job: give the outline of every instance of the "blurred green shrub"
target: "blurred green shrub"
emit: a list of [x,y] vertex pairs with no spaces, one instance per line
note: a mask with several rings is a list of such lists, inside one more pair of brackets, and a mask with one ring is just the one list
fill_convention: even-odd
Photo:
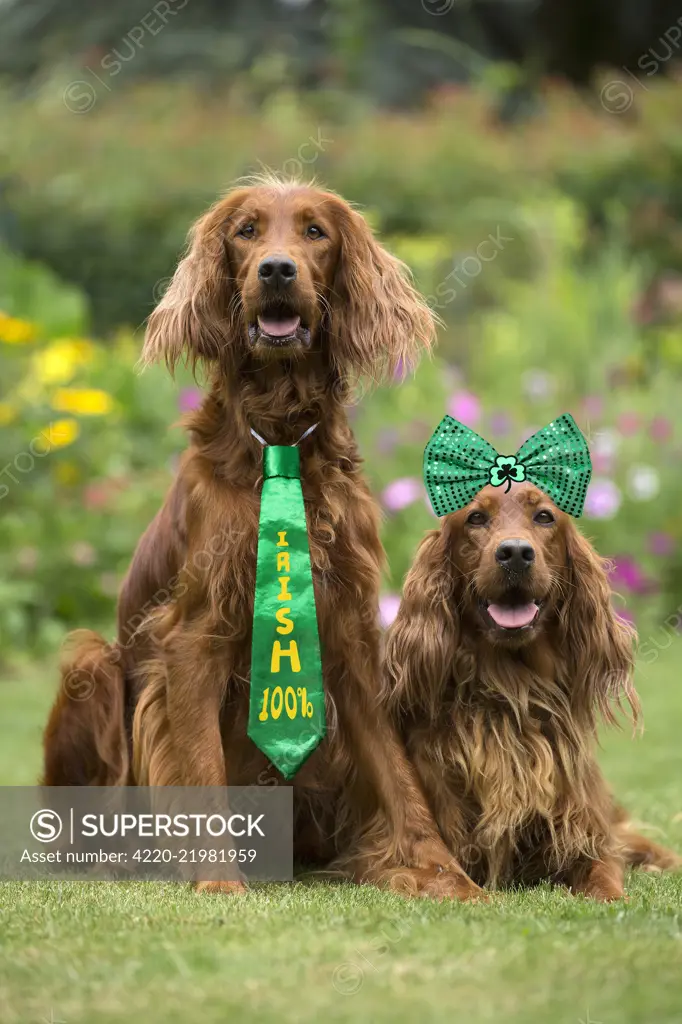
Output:
[[[138,327],[153,307],[161,283],[171,274],[191,222],[237,177],[269,168],[307,178],[314,175],[369,211],[379,232],[417,246],[425,237],[438,240],[431,256],[425,253],[417,268],[424,291],[438,285],[443,260],[467,259],[491,232],[515,235],[528,230],[520,213],[529,199],[558,192],[577,202],[586,222],[578,256],[587,260],[619,220],[623,246],[643,264],[648,282],[664,271],[682,272],[682,151],[670,127],[678,113],[678,86],[658,80],[635,96],[636,118],[588,108],[577,94],[550,83],[544,88],[544,116],[506,128],[493,122],[490,91],[444,86],[433,94],[428,110],[412,114],[372,113],[349,95],[340,99],[323,92],[302,97],[280,85],[271,88],[257,114],[244,88],[208,93],[187,83],[140,84],[127,89],[117,81],[93,86],[92,108],[73,108],[68,89],[83,73],[61,68],[24,99],[0,90],[0,238],[26,257],[43,262],[89,296],[95,331],[104,335],[124,322]],[[528,274],[542,257],[531,237],[511,255],[503,252],[472,287],[461,287],[454,318],[466,319],[472,306],[493,302],[495,278]]]
[[549,90],[547,120],[508,131],[490,125],[485,98],[463,90],[435,97],[432,109],[418,116],[372,116],[351,108],[342,122],[313,97],[305,111],[292,93],[274,92],[257,122],[235,97],[212,97],[197,97],[188,87],[141,87],[134,93],[100,97],[92,112],[79,117],[62,107],[59,82],[30,105],[0,98],[0,171],[5,181],[0,233],[51,268],[0,253],[0,646],[49,647],[66,627],[112,621],[115,593],[136,542],[161,502],[185,437],[172,424],[199,396],[187,380],[174,385],[163,371],[136,372],[139,343],[126,325],[138,326],[160,296],[192,219],[236,176],[254,169],[254,154],[274,169],[317,176],[357,202],[389,246],[410,264],[424,293],[444,321],[437,359],[424,364],[414,379],[364,397],[354,421],[372,483],[387,513],[384,532],[390,567],[383,607],[387,619],[420,537],[434,524],[419,478],[423,445],[446,409],[466,421],[503,450],[514,451],[524,436],[569,409],[590,437],[596,470],[583,529],[616,564],[613,583],[639,621],[668,618],[682,605],[682,254],[677,217],[679,155],[669,125],[672,99],[667,86],[641,96],[648,117],[632,122],[587,111],[562,90]]
[[174,453],[184,445],[182,431],[172,429],[178,414],[174,387],[163,372],[137,373],[138,345],[124,332],[104,347],[84,336],[85,306],[83,299],[39,267],[19,262],[0,250],[0,524],[0,651],[52,647],[70,625],[111,621],[117,587],[142,530],[155,513],[171,479]]

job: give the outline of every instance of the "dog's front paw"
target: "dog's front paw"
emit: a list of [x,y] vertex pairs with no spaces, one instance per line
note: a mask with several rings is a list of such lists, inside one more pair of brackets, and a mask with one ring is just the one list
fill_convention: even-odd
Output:
[[439,900],[450,899],[464,902],[469,901],[489,902],[487,893],[469,878],[461,869],[445,867],[441,869],[425,869],[419,896]]
[[461,869],[452,870],[446,867],[441,871],[437,872],[431,880],[426,882],[420,895],[433,897],[440,900],[445,899],[451,899],[466,902],[478,901],[485,903],[489,902],[489,897],[485,890],[472,881]]
[[475,901],[488,902],[488,895],[478,886],[459,868],[452,869],[447,867],[432,866],[427,868],[412,868],[394,869],[387,880],[388,886],[391,890],[405,896],[434,899],[438,900]]
[[235,896],[245,894],[248,890],[244,882],[237,880],[231,880],[229,881],[201,881],[197,883],[196,889],[197,893],[203,893]]
[[419,890],[415,895],[440,899],[452,899],[462,901],[480,900],[487,903],[488,896],[467,874],[446,848],[439,837],[438,839],[424,839],[414,844],[412,852],[413,861],[417,866],[416,872],[421,876]]
[[587,885],[583,888],[579,888],[574,891],[576,895],[582,895],[597,902],[611,902],[620,901],[629,902],[629,898],[625,895],[624,888],[617,886],[591,885]]

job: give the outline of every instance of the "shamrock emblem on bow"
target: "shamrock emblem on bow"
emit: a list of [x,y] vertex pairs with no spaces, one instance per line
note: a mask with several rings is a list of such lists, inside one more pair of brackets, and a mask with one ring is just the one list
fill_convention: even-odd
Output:
[[497,487],[507,483],[506,494],[511,488],[512,482],[520,482],[524,481],[526,477],[525,468],[523,464],[517,461],[516,456],[498,456],[495,461],[495,465],[490,468],[490,482],[492,486]]
[[578,517],[582,513],[591,473],[591,461],[587,442],[570,414],[563,414],[525,440],[514,455],[500,455],[493,446],[469,427],[447,415],[441,421],[427,444],[424,455],[424,480],[433,510],[437,516],[444,516],[463,508],[487,485],[498,487],[507,484],[504,494],[510,492],[512,483],[527,481],[540,489],[565,513]]

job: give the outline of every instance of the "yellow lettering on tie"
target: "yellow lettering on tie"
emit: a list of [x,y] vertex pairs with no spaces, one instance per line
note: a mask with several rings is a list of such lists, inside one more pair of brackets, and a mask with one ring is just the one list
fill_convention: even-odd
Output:
[[277,571],[290,572],[290,556],[288,552],[278,552],[277,557]]
[[280,664],[281,658],[286,657],[290,658],[292,672],[297,673],[301,671],[301,665],[296,641],[292,640],[288,649],[283,649],[279,640],[275,640],[273,644],[271,663],[271,673],[275,674],[280,672]]
[[289,584],[290,577],[283,576],[278,578],[278,581],[280,585],[280,592],[277,599],[280,601],[291,601],[292,597],[287,588],[288,582]]
[[278,531],[278,535],[279,539],[277,546],[280,547],[288,547],[288,543],[286,540],[286,531]]
[[283,607],[276,611],[276,619],[280,624],[280,626],[276,627],[277,632],[283,635],[286,635],[292,632],[294,628],[294,623],[291,619],[287,617],[291,612],[291,608],[287,607]]

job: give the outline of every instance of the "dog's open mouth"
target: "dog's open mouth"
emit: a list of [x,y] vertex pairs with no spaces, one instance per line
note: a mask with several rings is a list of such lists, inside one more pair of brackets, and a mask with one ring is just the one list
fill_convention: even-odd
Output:
[[271,306],[257,315],[256,321],[249,324],[249,337],[252,344],[260,343],[276,348],[288,348],[298,344],[307,349],[310,345],[311,329],[301,321],[301,316],[291,309],[285,306]]
[[510,600],[506,602],[496,602],[482,601],[481,605],[484,616],[488,622],[499,630],[512,633],[518,632],[532,628],[536,621],[542,607],[542,602],[538,600]]

